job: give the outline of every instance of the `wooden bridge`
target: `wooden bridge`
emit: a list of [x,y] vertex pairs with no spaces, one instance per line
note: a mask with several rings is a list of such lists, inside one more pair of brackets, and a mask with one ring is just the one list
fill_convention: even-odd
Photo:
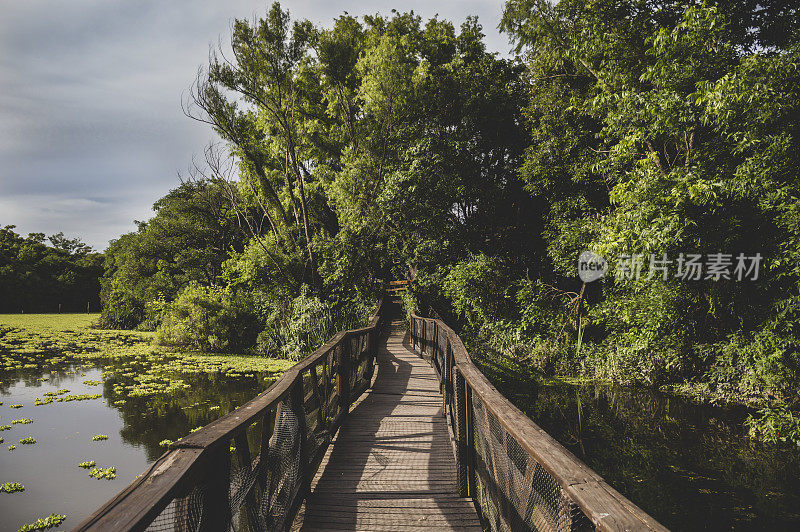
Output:
[[276,383],[252,401],[174,444],[146,472],[77,527],[75,531],[203,531],[332,530],[395,531],[450,530],[476,531],[581,530],[666,530],[545,433],[498,392],[473,364],[460,338],[443,321],[411,315],[407,325],[398,305],[386,296],[365,328],[338,333],[326,344],[286,372]]

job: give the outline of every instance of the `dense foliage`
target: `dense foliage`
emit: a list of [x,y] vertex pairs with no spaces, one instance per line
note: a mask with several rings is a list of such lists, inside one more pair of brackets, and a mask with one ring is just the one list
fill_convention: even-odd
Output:
[[118,328],[134,328],[148,318],[147,328],[154,328],[160,309],[159,302],[172,300],[182,288],[192,282],[208,285],[217,279],[230,252],[244,247],[244,239],[238,227],[236,216],[221,187],[207,182],[183,184],[156,202],[153,207],[156,215],[148,222],[138,222],[138,230],[111,242],[105,256],[105,275],[102,280],[103,322],[108,326]]
[[[600,377],[660,383],[687,380],[709,382],[712,391],[727,396],[777,397],[796,402],[800,375],[800,341],[796,327],[800,305],[800,182],[797,178],[800,104],[799,36],[796,25],[798,5],[772,2],[759,7],[737,3],[691,5],[646,1],[560,2],[554,6],[529,0],[513,0],[506,5],[503,24],[525,52],[531,98],[524,116],[533,136],[520,171],[530,194],[547,204],[544,238],[549,267],[542,272],[532,298],[522,290],[517,293],[523,325],[537,337],[551,337],[553,330],[537,309],[565,292],[560,308],[568,323],[562,331],[564,345],[575,345],[580,334],[591,341],[582,351],[564,350],[581,367]],[[757,281],[707,277],[694,281],[678,279],[675,271],[632,280],[607,278],[583,292],[575,276],[577,255],[583,249],[595,250],[613,262],[624,254],[676,258],[681,254],[763,255],[763,264]]]
[[[191,117],[211,124],[223,141],[205,149],[205,165],[195,165],[185,184],[156,204],[157,216],[109,247],[103,284],[104,319],[108,325],[159,329],[160,341],[216,350],[256,349],[293,355],[310,347],[338,327],[359,323],[374,307],[378,279],[407,276],[417,269],[433,270],[475,251],[506,252],[520,267],[528,261],[526,252],[538,219],[516,173],[527,141],[520,121],[525,96],[521,64],[486,52],[477,20],[467,19],[458,32],[451,23],[434,19],[425,23],[413,14],[356,18],[343,14],[330,29],[314,28],[309,22],[292,22],[276,3],[262,21],[233,23],[232,57],[214,56],[196,81],[185,110]],[[210,211],[208,203],[228,205]]]
[[[782,403],[796,410],[800,380],[800,252],[800,192],[797,178],[800,93],[798,6],[791,2],[723,2],[696,4],[642,0],[559,1],[509,0],[501,26],[516,41],[521,57],[508,59],[486,51],[478,20],[469,18],[459,27],[437,18],[425,21],[412,13],[356,18],[345,13],[328,28],[291,20],[276,2],[262,20],[233,23],[230,53],[215,53],[196,79],[184,108],[188,116],[211,125],[221,140],[205,150],[205,164],[195,166],[188,182],[157,205],[158,216],[111,246],[103,285],[104,317],[111,324],[160,328],[162,340],[207,349],[305,350],[313,343],[310,322],[353,323],[371,307],[378,278],[415,278],[420,309],[432,303],[476,345],[539,371],[680,386],[727,398]],[[721,254],[762,257],[758,279],[737,279],[735,274],[686,280],[675,269],[647,276],[648,257]],[[628,279],[612,276],[584,285],[576,276],[577,255],[588,248],[608,258],[613,273],[625,255],[644,257],[644,276]],[[216,208],[200,205],[210,195]]]
[[43,312],[79,312],[96,311],[99,307],[98,293],[99,289],[98,279],[102,273],[103,255],[95,252],[80,240],[67,238],[61,233],[47,237],[40,233],[31,233],[25,238],[14,231],[15,225],[0,227],[0,313]]

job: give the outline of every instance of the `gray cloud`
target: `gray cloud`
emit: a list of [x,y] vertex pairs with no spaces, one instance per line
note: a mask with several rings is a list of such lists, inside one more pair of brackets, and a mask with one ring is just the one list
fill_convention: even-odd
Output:
[[[210,45],[226,39],[232,18],[251,18],[264,13],[270,3],[241,0],[217,1],[159,0],[0,0],[0,225],[15,224],[20,232],[64,233],[80,237],[100,250],[105,248],[109,240],[134,229],[133,219],[148,219],[152,203],[177,184],[176,176],[214,135],[208,128],[184,117],[180,108],[181,95],[193,79],[198,66],[206,62]],[[425,18],[438,15],[459,25],[468,15],[479,15],[490,50],[508,52],[507,39],[496,31],[504,1],[352,1],[296,0],[281,2],[297,18],[306,18],[325,27],[344,11],[357,15],[413,10]]]

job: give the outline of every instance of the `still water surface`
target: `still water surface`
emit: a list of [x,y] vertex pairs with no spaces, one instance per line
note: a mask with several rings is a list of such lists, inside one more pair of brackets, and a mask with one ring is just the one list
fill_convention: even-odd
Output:
[[538,424],[601,475],[610,484],[666,526],[674,530],[800,530],[800,449],[793,446],[778,447],[763,445],[750,439],[742,426],[747,413],[744,409],[699,404],[652,389],[593,383],[581,385],[555,383],[538,385],[528,382],[507,382],[497,387]]
[[[196,373],[176,375],[190,386],[164,397],[126,397],[123,404],[113,390],[113,378],[96,385],[84,381],[100,381],[103,364],[122,365],[125,359],[99,363],[93,367],[69,365],[54,371],[17,370],[0,374],[0,425],[11,425],[12,419],[33,418],[32,424],[14,424],[10,430],[0,431],[0,482],[20,482],[25,488],[25,492],[9,494],[0,493],[0,531],[16,530],[23,524],[54,513],[68,515],[61,529],[71,529],[134,479],[165,450],[158,443],[165,439],[177,440],[195,428],[209,423],[252,398],[269,385],[274,376],[263,374],[232,376],[219,373]],[[35,399],[66,388],[70,394],[102,394],[101,398],[34,406]],[[99,468],[115,466],[117,477],[112,480],[91,478],[78,464],[89,460],[95,460]],[[37,441],[35,445],[21,445],[19,440],[29,435]],[[97,434],[108,435],[108,440],[93,442],[92,437]],[[10,409],[11,404],[23,404],[22,408]],[[8,445],[16,445],[16,449],[9,452]]]

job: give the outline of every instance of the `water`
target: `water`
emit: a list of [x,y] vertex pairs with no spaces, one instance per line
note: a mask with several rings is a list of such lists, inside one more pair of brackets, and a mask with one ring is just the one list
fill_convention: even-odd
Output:
[[[23,524],[54,513],[69,516],[61,528],[71,529],[129,483],[166,450],[158,444],[165,439],[175,440],[223,415],[255,396],[275,378],[267,374],[252,374],[234,377],[218,372],[199,372],[168,376],[181,379],[188,385],[175,392],[144,397],[132,397],[113,388],[118,379],[112,376],[99,384],[85,384],[84,381],[101,381],[102,366],[111,371],[131,371],[131,360],[121,359],[80,367],[70,364],[53,371],[29,370],[0,371],[0,425],[10,425],[13,419],[30,418],[34,423],[13,425],[10,430],[0,431],[4,442],[0,447],[0,482],[18,482],[24,485],[25,492],[9,494],[0,493],[0,530],[16,530]],[[63,389],[69,389],[69,395],[102,394],[101,398],[33,406],[35,399]],[[95,460],[98,467],[116,467],[116,479],[92,479],[78,464],[89,460]],[[33,445],[21,445],[18,440],[30,435],[38,442]],[[109,435],[108,441],[93,442],[91,437],[97,434]],[[23,408],[11,409],[11,404],[22,404]],[[14,444],[17,449],[9,451],[8,446]]]
[[747,414],[744,408],[703,405],[651,389],[600,384],[573,385],[561,383],[536,385],[529,382],[505,382],[498,388],[539,425],[602,476],[610,484],[666,526],[675,530],[800,530],[800,449],[793,446],[776,447],[760,444],[748,438],[742,424]]

